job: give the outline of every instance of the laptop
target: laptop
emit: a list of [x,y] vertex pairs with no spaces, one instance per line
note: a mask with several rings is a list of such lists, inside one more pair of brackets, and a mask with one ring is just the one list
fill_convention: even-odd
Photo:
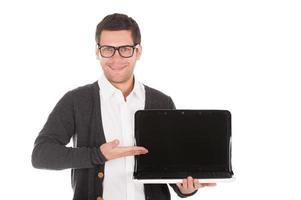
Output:
[[190,176],[199,180],[204,183],[227,181],[231,181],[234,179],[231,162],[231,113],[226,110],[169,110],[159,109],[157,110],[138,110],[135,114],[135,137],[137,146],[142,146],[148,149],[148,153],[144,155],[135,156],[135,161],[133,177],[134,181],[145,183],[177,183]]

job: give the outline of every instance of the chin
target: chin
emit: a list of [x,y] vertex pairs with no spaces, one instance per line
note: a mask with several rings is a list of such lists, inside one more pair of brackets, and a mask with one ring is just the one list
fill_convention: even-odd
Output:
[[128,79],[124,76],[120,76],[112,75],[114,76],[109,75],[108,78],[109,76],[108,80],[111,82],[116,83],[123,83],[127,81]]

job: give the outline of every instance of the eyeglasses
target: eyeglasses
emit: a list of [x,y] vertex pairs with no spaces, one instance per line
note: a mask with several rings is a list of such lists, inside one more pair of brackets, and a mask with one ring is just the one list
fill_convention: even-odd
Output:
[[137,48],[138,44],[134,45],[125,45],[117,47],[107,45],[103,45],[97,44],[97,46],[100,51],[101,56],[105,58],[109,58],[113,57],[116,51],[117,50],[120,56],[126,58],[132,57],[135,49]]

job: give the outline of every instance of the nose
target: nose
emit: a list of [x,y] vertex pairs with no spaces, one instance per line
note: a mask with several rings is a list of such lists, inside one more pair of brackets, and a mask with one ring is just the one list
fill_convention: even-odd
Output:
[[112,58],[117,58],[122,59],[123,58],[119,53],[119,52],[116,48],[114,55],[113,54]]
[[111,63],[112,64],[118,64],[123,63],[125,62],[125,58],[124,58],[121,56],[120,55],[118,51],[116,50],[113,56],[109,58],[107,58],[107,62]]

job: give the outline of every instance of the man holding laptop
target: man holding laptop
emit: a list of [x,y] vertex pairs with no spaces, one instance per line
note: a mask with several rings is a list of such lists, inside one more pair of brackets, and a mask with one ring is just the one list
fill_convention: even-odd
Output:
[[[104,73],[96,82],[77,88],[66,93],[55,106],[36,140],[32,155],[32,163],[35,168],[50,169],[58,170],[72,168],[72,185],[74,192],[73,200],[120,200],[124,199],[131,200],[170,200],[170,194],[166,184],[144,184],[133,181],[134,156],[149,153],[145,147],[135,146],[134,131],[134,115],[137,110],[150,109],[175,109],[174,103],[170,97],[159,91],[142,84],[134,76],[134,67],[142,52],[140,31],[137,23],[131,18],[122,14],[113,14],[107,16],[98,24],[95,37],[97,45],[96,53]],[[186,197],[195,193],[199,188],[207,186],[214,186],[214,183],[201,183],[189,176],[180,183],[170,185],[180,197]],[[73,137],[73,148],[65,147]]]

